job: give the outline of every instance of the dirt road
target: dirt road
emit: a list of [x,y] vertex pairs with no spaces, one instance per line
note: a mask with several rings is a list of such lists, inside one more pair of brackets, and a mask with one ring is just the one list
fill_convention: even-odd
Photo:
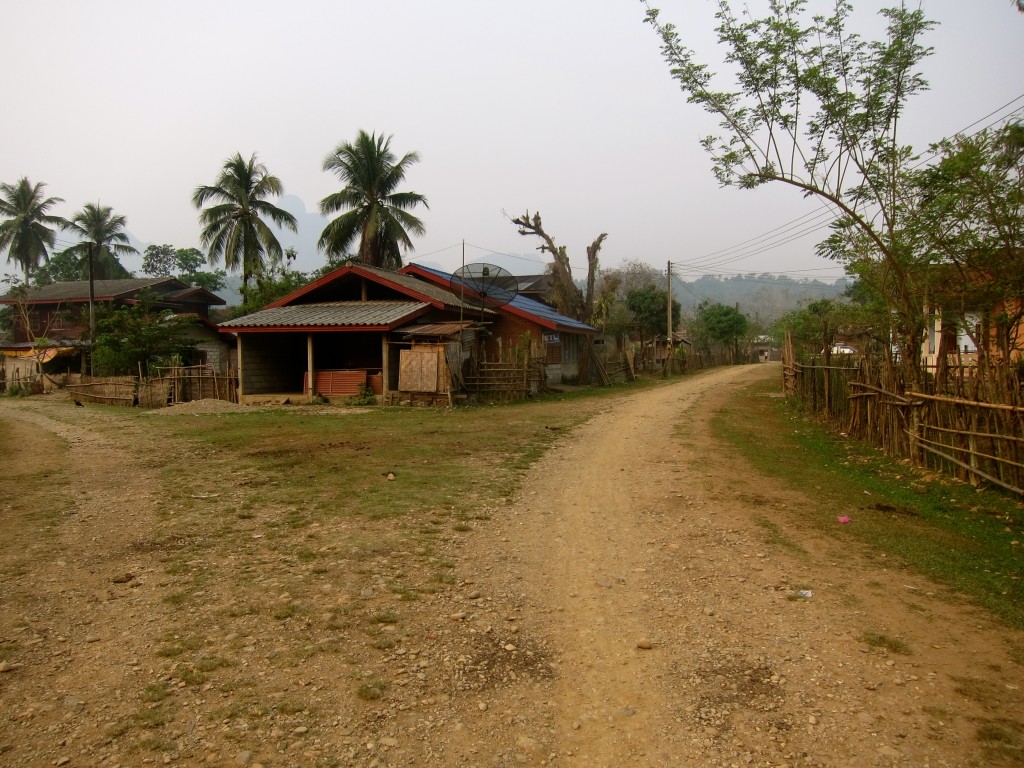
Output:
[[[0,401],[0,425],[19,447],[7,463],[19,472],[70,473],[81,494],[38,522],[53,533],[41,538],[24,529],[25,499],[0,505],[3,577],[0,598],[0,763],[13,766],[178,764],[290,766],[976,766],[1021,764],[1024,640],[943,589],[800,522],[799,512],[835,513],[755,473],[710,436],[707,419],[735,387],[778,371],[755,366],[716,370],[606,404],[604,411],[564,439],[532,469],[519,495],[475,530],[444,545],[454,578],[415,603],[383,588],[398,577],[415,581],[426,557],[415,551],[388,552],[362,561],[358,569],[310,568],[271,550],[259,526],[276,513],[259,507],[259,490],[240,482],[235,496],[252,512],[212,535],[218,546],[191,540],[155,501],[172,491],[158,471],[160,451],[186,450],[113,413],[33,401]],[[358,631],[357,614],[380,622],[372,649]],[[43,459],[62,441],[70,446],[66,462],[50,467]],[[202,600],[181,609],[184,580]],[[196,472],[224,473],[231,465],[213,462]],[[870,637],[902,641],[896,654]],[[331,532],[317,531],[322,551],[332,546]]]

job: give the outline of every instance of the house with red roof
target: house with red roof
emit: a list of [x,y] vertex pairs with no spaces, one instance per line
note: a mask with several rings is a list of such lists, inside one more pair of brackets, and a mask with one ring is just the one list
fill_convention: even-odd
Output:
[[393,272],[360,264],[347,264],[252,314],[219,324],[221,332],[237,338],[239,402],[349,396],[369,391],[390,401],[444,403],[473,388],[486,365],[505,366],[513,349],[522,352],[521,359],[544,352],[544,334],[557,337],[562,330],[587,339],[597,331],[524,296],[499,309],[481,305],[463,291],[452,291],[449,275],[420,267]]

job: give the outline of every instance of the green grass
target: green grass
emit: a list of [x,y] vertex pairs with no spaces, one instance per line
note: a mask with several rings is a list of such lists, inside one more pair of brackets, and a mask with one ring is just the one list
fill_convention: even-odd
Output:
[[861,637],[861,640],[871,647],[902,655],[910,655],[911,651],[910,646],[900,638],[888,635],[884,633],[868,632]]
[[[990,610],[1011,627],[1024,627],[1024,509],[1018,499],[997,491],[979,490],[946,477],[929,481],[907,464],[895,463],[871,447],[833,433],[819,423],[795,411],[781,399],[763,396],[779,389],[779,382],[769,381],[744,389],[713,417],[713,429],[761,471],[808,495],[805,503],[786,512],[793,520],[822,530],[845,545],[858,546],[869,557],[889,567],[907,567],[944,584]],[[838,515],[848,515],[853,523],[841,526],[835,521]]]
[[[259,489],[262,502],[291,509],[274,523],[294,528],[307,526],[316,519],[353,515],[374,519],[391,519],[431,510],[443,510],[460,517],[483,519],[481,508],[515,492],[519,477],[560,435],[586,418],[588,408],[566,405],[580,398],[563,395],[538,402],[453,409],[384,408],[353,415],[309,414],[286,410],[268,410],[228,414],[180,416],[155,426],[199,445],[211,464],[222,463],[225,472],[242,478],[240,485]],[[195,507],[193,486],[182,484],[176,502]],[[588,399],[596,406],[607,396],[621,393],[622,387],[593,392]]]

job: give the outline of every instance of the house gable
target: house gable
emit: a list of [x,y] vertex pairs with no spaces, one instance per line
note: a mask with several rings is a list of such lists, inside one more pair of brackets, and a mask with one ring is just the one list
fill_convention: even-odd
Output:
[[350,264],[341,267],[266,306],[265,310],[300,304],[342,302],[406,300],[425,303],[436,309],[469,307],[445,287],[441,287],[398,273],[359,264]]
[[[499,313],[506,313],[535,324],[550,331],[562,333],[575,333],[589,335],[597,334],[597,330],[587,324],[561,314],[549,306],[526,296],[518,295],[510,302],[494,310]],[[440,286],[448,287],[451,283],[452,275],[417,264],[409,264],[400,271],[404,274],[413,276]]]

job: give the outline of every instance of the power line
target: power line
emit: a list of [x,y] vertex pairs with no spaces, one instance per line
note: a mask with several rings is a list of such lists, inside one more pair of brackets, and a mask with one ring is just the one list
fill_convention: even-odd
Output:
[[[813,211],[791,220],[761,234],[731,246],[706,253],[686,263],[710,267],[742,260],[788,244],[795,240],[826,228],[835,218],[833,212],[824,206],[822,211]],[[994,116],[999,115],[970,135],[975,135],[1024,111],[1024,107],[1019,107],[1004,113],[1007,108],[1024,99],[1024,92],[956,132],[953,136],[960,136],[976,126]],[[772,242],[793,228],[805,223],[812,223],[808,219],[819,222],[817,226],[809,227],[794,235],[775,242]],[[911,169],[924,165],[940,153],[935,152],[924,155]],[[731,258],[713,262],[714,256],[730,254]]]

